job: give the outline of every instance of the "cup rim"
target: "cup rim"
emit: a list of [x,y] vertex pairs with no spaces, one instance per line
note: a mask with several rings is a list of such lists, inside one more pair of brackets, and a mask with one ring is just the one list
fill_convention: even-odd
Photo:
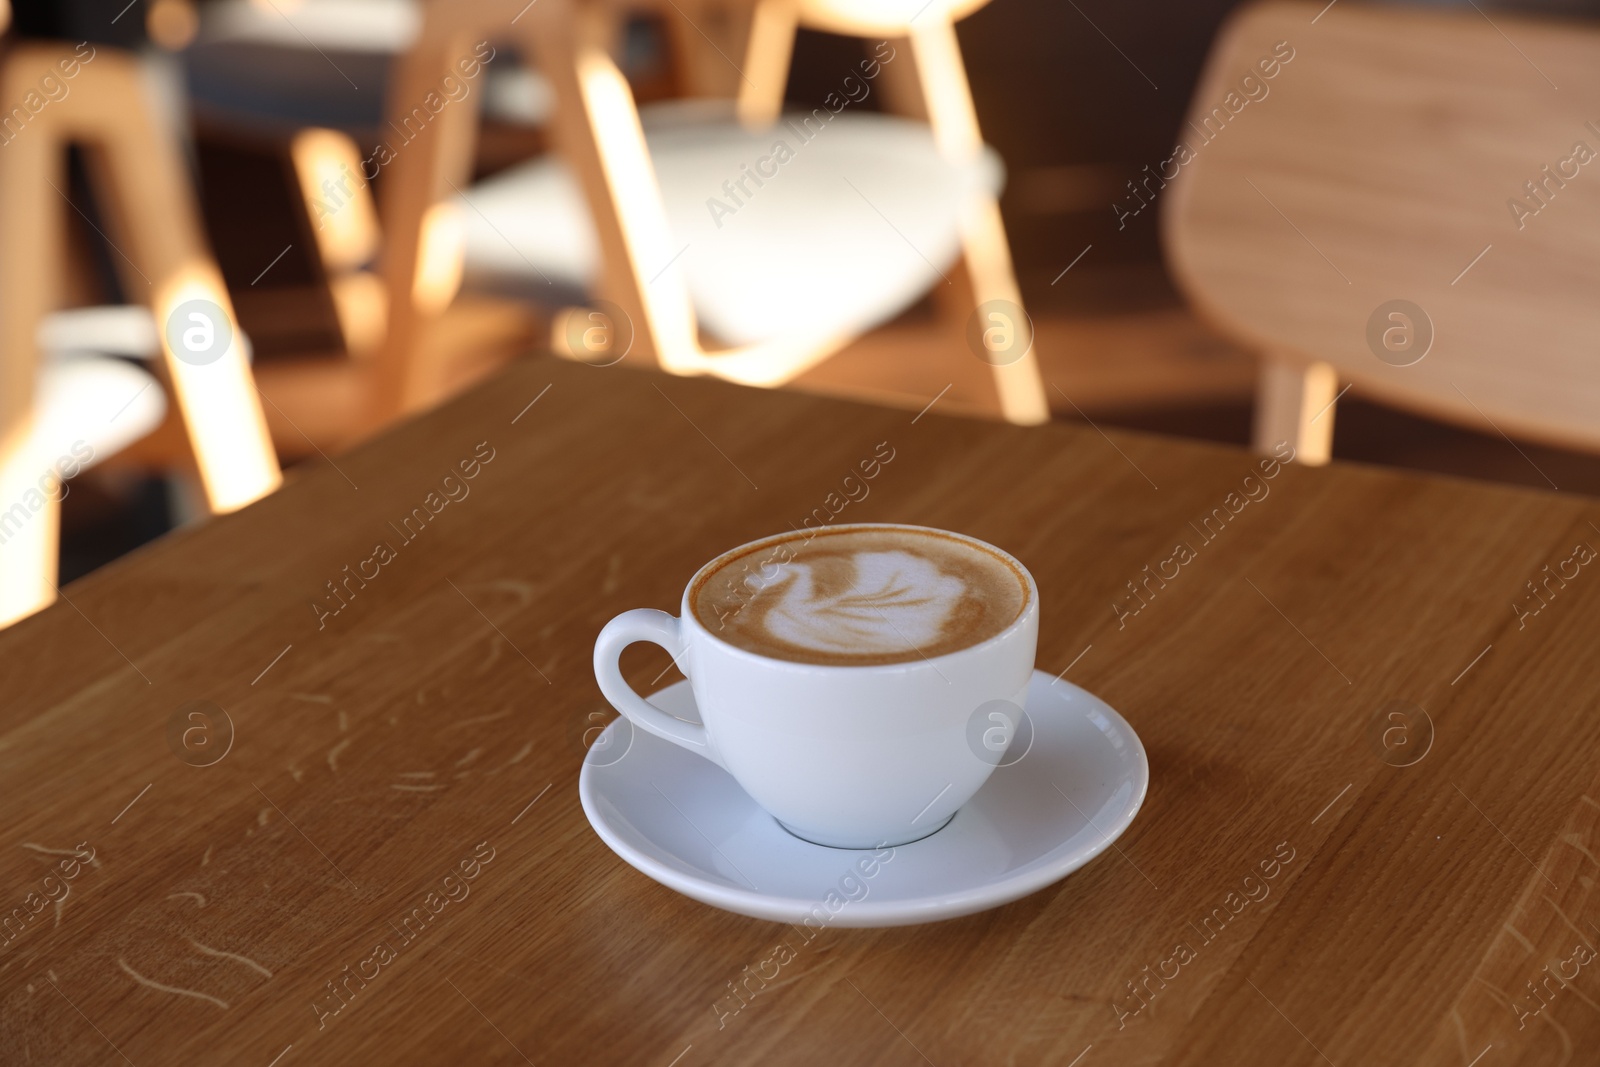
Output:
[[878,672],[890,674],[925,669],[1003,642],[1037,618],[1040,610],[1040,592],[1031,571],[1011,553],[977,537],[956,531],[917,524],[886,522],[857,522],[826,526],[815,533],[876,529],[908,530],[932,533],[968,542],[1003,558],[1023,577],[1028,596],[1027,602],[1014,620],[999,632],[977,643],[938,655],[887,663],[865,664],[822,664],[782,659],[745,649],[711,632],[694,613],[689,599],[701,578],[735,554],[747,552],[770,542],[781,542],[796,539],[796,531],[769,535],[751,540],[720,553],[695,571],[685,586],[680,605],[680,624],[689,626],[697,637],[704,638],[736,657],[768,666],[805,672],[846,673]]

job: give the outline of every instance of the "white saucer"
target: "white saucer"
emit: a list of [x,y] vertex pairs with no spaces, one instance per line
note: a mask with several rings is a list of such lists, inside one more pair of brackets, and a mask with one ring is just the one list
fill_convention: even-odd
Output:
[[[978,793],[938,833],[878,854],[815,845],[791,835],[749,797],[725,771],[695,754],[634,728],[624,717],[612,721],[589,751],[580,775],[580,800],[592,827],[612,850],[645,875],[696,900],[737,913],[775,921],[846,927],[894,926],[945,919],[985,910],[1033,893],[1083,866],[1109,846],[1130,825],[1145,797],[1150,772],[1142,744],[1130,725],[1104,702],[1077,687],[1035,670],[1025,705],[1033,729],[1018,728],[1011,750]],[[649,702],[680,719],[699,721],[689,683],[679,682],[652,695]]]

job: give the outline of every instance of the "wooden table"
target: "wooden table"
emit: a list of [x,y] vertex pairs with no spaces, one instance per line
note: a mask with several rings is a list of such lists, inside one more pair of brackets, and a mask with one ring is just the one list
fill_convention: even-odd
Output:
[[[1597,752],[1598,568],[1571,561],[1575,546],[1600,544],[1600,504],[1584,499],[1334,465],[1245,481],[1259,461],[1241,451],[1064,425],[1025,429],[608,369],[530,360],[456,403],[308,472],[246,511],[180,532],[73,585],[49,611],[0,635],[1,889],[10,927],[0,939],[0,1061],[9,1064],[745,1064],[1481,1064],[1591,1062],[1600,1038]],[[1046,600],[1039,664],[1103,696],[1140,730],[1153,766],[1149,800],[1118,848],[1051,888],[998,910],[926,927],[826,931],[721,1030],[713,1006],[787,929],[710,909],[654,884],[609,852],[586,824],[576,796],[583,733],[602,704],[588,662],[595,631],[622,608],[673,605],[690,571],[721,548],[799,523],[883,442],[894,452],[864,498],[838,517],[947,525],[996,542],[1030,564]],[[396,531],[463,460],[476,474],[411,541]],[[381,964],[372,948],[433,892],[438,906],[424,933]],[[318,616],[345,567],[376,575]],[[629,674],[648,687],[666,656],[639,646]],[[1145,567],[1177,575],[1131,600]],[[1201,517],[1238,506],[1208,542]],[[1396,700],[1426,709],[1390,719]],[[1195,558],[1167,566],[1181,540]]]

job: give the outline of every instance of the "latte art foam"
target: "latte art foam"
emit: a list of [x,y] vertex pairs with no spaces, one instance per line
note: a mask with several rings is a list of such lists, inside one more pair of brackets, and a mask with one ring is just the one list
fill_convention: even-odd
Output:
[[896,663],[934,657],[977,644],[1001,632],[1021,615],[1030,595],[1026,581],[1011,561],[981,545],[936,531],[901,527],[864,527],[833,530],[758,543],[717,562],[691,590],[691,609],[708,631],[747,651],[796,662],[849,665]]

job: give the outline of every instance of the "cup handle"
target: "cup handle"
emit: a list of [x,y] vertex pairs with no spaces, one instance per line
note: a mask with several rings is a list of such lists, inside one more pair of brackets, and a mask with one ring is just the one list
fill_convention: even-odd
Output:
[[656,609],[633,609],[614,617],[600,632],[594,650],[594,669],[599,688],[607,700],[637,727],[698,754],[721,766],[721,761],[714,755],[704,726],[678,719],[656,708],[634,691],[621,675],[619,661],[622,650],[634,643],[642,641],[656,644],[670,653],[676,663],[684,651],[679,619]]

